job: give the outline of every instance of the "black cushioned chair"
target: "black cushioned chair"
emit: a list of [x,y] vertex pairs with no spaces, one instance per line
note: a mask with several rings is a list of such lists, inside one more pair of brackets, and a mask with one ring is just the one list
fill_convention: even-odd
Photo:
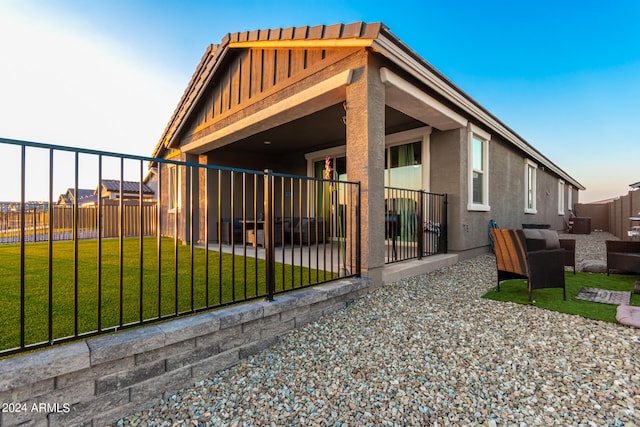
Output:
[[636,273],[640,274],[640,241],[620,241],[608,240],[604,243],[606,244],[607,260],[607,275],[609,275],[610,270],[614,270],[631,273]]
[[565,252],[563,248],[553,249],[527,250],[527,243],[523,230],[514,230],[494,228],[489,230],[493,235],[497,270],[497,289],[500,290],[500,282],[512,279],[526,279],[528,286],[528,299],[532,301],[532,290],[542,288],[563,288],[563,299],[566,300],[565,278],[564,273]]
[[523,230],[527,244],[527,250],[530,251],[546,249],[557,249],[561,248],[565,250],[564,259],[564,266],[573,268],[573,272],[575,275],[575,239],[560,239],[556,231],[547,229],[537,229],[525,228]]

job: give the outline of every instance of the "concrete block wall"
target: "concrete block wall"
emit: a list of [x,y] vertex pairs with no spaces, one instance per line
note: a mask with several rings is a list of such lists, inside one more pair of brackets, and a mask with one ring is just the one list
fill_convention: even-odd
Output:
[[28,425],[32,426],[101,426],[111,423],[124,416],[143,410],[176,392],[233,365],[277,342],[281,335],[318,319],[324,315],[344,308],[370,290],[371,281],[365,278],[345,280],[277,296],[274,302],[258,301],[142,327],[0,360],[0,426]]

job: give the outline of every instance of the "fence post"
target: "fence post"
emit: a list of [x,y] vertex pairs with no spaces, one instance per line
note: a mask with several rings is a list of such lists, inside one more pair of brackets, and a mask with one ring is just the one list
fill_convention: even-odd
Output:
[[443,240],[444,253],[448,253],[448,216],[447,212],[448,200],[447,194],[445,192],[443,200],[443,217],[440,222],[441,223],[441,228],[440,232]]
[[359,180],[356,185],[357,193],[357,200],[355,212],[356,218],[356,271],[357,277],[361,277],[361,183]]
[[33,242],[37,242],[37,213],[36,208],[35,206],[32,210],[33,216]]
[[424,250],[424,241],[425,237],[424,222],[425,214],[424,216],[425,204],[424,199],[425,193],[424,189],[419,191],[418,221],[418,236],[417,241],[418,255],[418,259],[421,260],[423,256]]
[[[266,267],[266,288],[268,301],[273,301],[275,290],[275,267],[274,238],[273,233],[274,229],[273,194],[273,176],[271,170],[265,168],[264,173],[264,229],[263,227]],[[257,238],[257,229],[256,231],[256,240]]]

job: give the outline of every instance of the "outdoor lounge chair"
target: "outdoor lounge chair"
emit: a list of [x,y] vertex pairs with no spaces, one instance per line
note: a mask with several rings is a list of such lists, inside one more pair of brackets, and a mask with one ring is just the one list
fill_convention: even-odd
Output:
[[220,242],[224,244],[228,244],[235,243],[242,243],[243,241],[242,224],[239,219],[232,220],[229,218],[223,218],[221,224],[217,224],[220,228]]
[[293,243],[297,245],[300,241],[303,245],[307,245],[325,242],[325,235],[328,231],[328,225],[325,224],[323,218],[317,218],[313,217],[311,218],[303,218],[297,221],[294,230]]
[[563,288],[563,299],[566,300],[564,263],[565,259],[564,249],[553,249],[527,250],[527,244],[523,230],[514,230],[494,228],[490,230],[493,236],[497,270],[497,290],[500,291],[500,282],[512,279],[526,279],[528,286],[528,299],[532,302],[532,290],[542,288]]
[[607,262],[607,275],[609,275],[610,270],[614,270],[631,273],[640,273],[640,241],[620,241],[608,240],[604,243],[606,244]]
[[533,251],[545,249],[557,249],[561,248],[565,250],[564,259],[564,263],[565,267],[572,267],[574,275],[576,270],[575,255],[575,239],[560,239],[556,231],[547,229],[538,229],[524,228],[523,230],[525,235],[528,251]]

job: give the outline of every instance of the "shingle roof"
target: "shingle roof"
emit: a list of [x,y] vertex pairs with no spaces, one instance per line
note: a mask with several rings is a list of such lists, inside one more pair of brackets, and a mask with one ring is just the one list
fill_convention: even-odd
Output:
[[[75,191],[75,188],[67,188],[65,193],[60,195],[58,199],[59,204],[62,200],[66,204],[72,204]],[[89,197],[93,196],[95,190],[87,189],[78,189],[78,201],[80,202]]]
[[[90,189],[78,189],[78,191],[77,196],[79,200],[84,198],[89,197],[93,195],[94,191]],[[71,193],[73,194],[74,189],[70,189]]]
[[[103,179],[102,182],[103,189],[114,192],[120,192],[120,181],[118,180]],[[122,181],[122,186],[123,192],[128,193],[138,193],[140,188],[140,183],[131,181]],[[154,191],[150,187],[145,184],[142,184],[142,190],[143,194],[154,194]]]

